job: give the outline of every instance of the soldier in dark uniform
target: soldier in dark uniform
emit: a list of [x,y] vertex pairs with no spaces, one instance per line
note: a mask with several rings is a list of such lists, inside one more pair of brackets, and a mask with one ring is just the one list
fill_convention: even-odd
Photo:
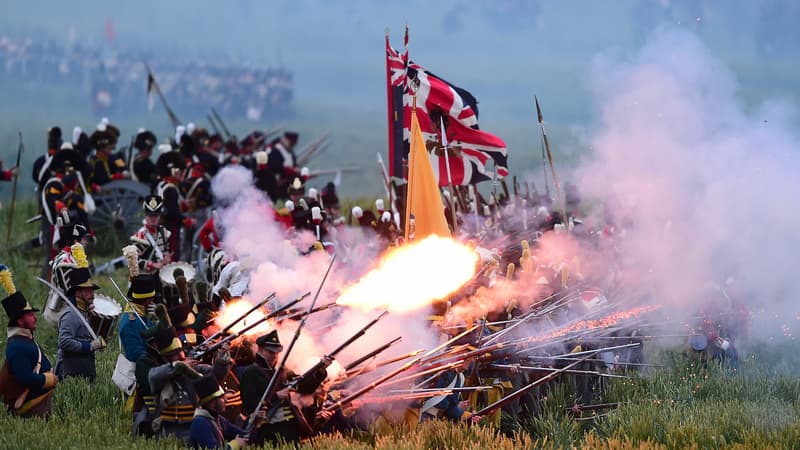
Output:
[[182,345],[174,328],[166,328],[171,334],[165,331],[156,336],[159,355],[167,362],[151,369],[148,375],[151,391],[160,402],[159,406],[159,419],[155,421],[159,428],[158,432],[163,436],[174,436],[188,444],[191,423],[198,401],[194,386],[193,381],[204,375],[212,374],[218,383],[227,377],[231,364],[229,353],[223,351],[217,353],[213,366],[197,363],[191,360],[186,360]]
[[255,182],[255,186],[260,190],[264,192],[269,196],[273,203],[277,203],[281,196],[279,195],[276,174],[272,171],[267,163],[268,159],[267,153],[264,151],[255,152],[255,164],[253,168],[253,175]]
[[203,448],[214,449],[218,448],[239,449],[247,444],[247,440],[243,437],[246,431],[232,424],[224,415],[226,404],[224,393],[215,378],[211,376],[205,376],[195,381],[195,390],[199,398],[200,406],[196,409],[190,430],[189,445],[195,448]]
[[194,328],[196,317],[193,311],[192,305],[186,302],[175,305],[168,310],[171,321],[176,330],[177,335],[183,346],[184,351],[187,352],[202,341],[202,336],[197,334]]
[[52,399],[57,381],[50,362],[44,351],[34,338],[37,321],[35,313],[39,310],[31,306],[22,293],[17,292],[8,269],[0,264],[0,282],[8,295],[2,301],[2,305],[9,319],[8,326],[8,339],[5,350],[5,360],[0,371],[0,396],[13,414],[23,417],[49,417],[51,412]]
[[130,238],[132,243],[138,250],[138,263],[140,272],[155,276],[156,281],[158,272],[164,264],[171,262],[171,232],[160,224],[164,209],[162,198],[155,196],[149,196],[144,202],[143,207],[145,214],[145,224]]
[[183,215],[187,207],[179,188],[181,174],[187,163],[180,152],[172,151],[160,155],[156,165],[161,179],[155,192],[164,200],[164,213],[161,224],[170,232],[170,248],[172,261],[179,261],[181,256],[180,241],[180,233],[182,226],[191,229],[194,224],[191,218]]
[[[287,388],[288,382],[297,376],[293,373],[284,368],[278,378],[274,397],[266,404],[260,406],[266,413],[259,413],[266,417],[255,429],[251,437],[251,442],[255,445],[263,445],[266,441],[276,445],[280,438],[288,442],[298,442],[304,434],[310,434],[312,430],[301,410],[296,404],[291,401],[291,395]],[[259,337],[256,341],[258,348],[254,363],[244,370],[241,381],[242,412],[247,415],[253,414],[275,371],[279,354],[283,349],[278,337],[277,331],[273,330],[269,333]]]
[[62,144],[62,133],[60,127],[56,126],[49,129],[47,135],[47,150],[46,154],[41,156],[35,160],[32,172],[32,179],[37,186],[41,187],[41,185],[49,179],[49,167],[52,161],[53,156],[58,152]]
[[203,128],[198,128],[191,134],[196,144],[196,150],[192,161],[201,163],[204,167],[207,174],[212,177],[218,172],[220,164],[219,159],[219,153],[209,147],[210,143],[210,137],[208,131]]
[[106,184],[114,180],[118,180],[128,178],[129,174],[124,159],[112,153],[117,143],[117,137],[110,129],[101,127],[97,130],[90,137],[93,147],[96,149],[94,157],[90,162],[92,173],[91,171],[90,181],[93,190],[99,191],[102,185]]
[[289,185],[293,182],[294,178],[300,176],[300,172],[297,167],[294,149],[297,143],[299,135],[295,132],[286,132],[282,137],[273,141],[268,147],[268,165],[271,171],[277,175],[278,191],[280,193],[286,192]]
[[153,149],[157,142],[156,136],[151,132],[147,130],[142,130],[136,136],[134,140],[134,146],[138,151],[136,155],[131,162],[130,172],[133,174],[132,179],[139,181],[148,185],[154,187],[157,181],[156,165],[150,159]]

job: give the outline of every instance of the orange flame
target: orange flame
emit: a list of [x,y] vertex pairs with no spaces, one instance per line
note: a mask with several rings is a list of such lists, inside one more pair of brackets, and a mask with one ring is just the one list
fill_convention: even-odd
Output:
[[456,291],[473,277],[480,256],[471,248],[452,239],[432,235],[423,240],[395,249],[382,258],[377,268],[369,272],[356,283],[345,289],[337,301],[338,304],[352,306],[365,310],[387,308],[393,312],[407,312],[417,310]]
[[633,308],[629,310],[615,312],[599,319],[595,319],[583,320],[576,323],[559,328],[544,336],[537,337],[533,342],[543,341],[564,336],[568,334],[583,330],[608,328],[616,325],[620,322],[629,319],[660,309],[663,305],[646,305]]
[[[221,329],[236,320],[255,305],[243,297],[237,300],[227,303],[223,309],[221,309],[215,320],[215,324]],[[249,325],[263,318],[265,314],[260,308],[251,313],[245,318],[234,325],[229,332],[236,333],[242,330]],[[269,332],[273,328],[270,319],[249,330],[244,334],[249,335],[259,335]]]

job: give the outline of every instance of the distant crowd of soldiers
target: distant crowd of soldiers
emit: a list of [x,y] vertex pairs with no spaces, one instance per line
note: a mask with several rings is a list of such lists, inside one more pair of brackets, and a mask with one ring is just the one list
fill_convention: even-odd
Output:
[[293,74],[286,67],[252,66],[222,61],[211,64],[204,61],[159,57],[134,50],[97,46],[93,47],[76,44],[65,47],[59,42],[48,40],[18,39],[0,35],[0,80],[44,84],[51,86],[63,85],[73,89],[90,85],[91,103],[97,114],[118,113],[135,105],[142,105],[142,86],[147,85],[148,71],[143,61],[148,61],[151,68],[158,77],[162,91],[182,111],[204,113],[211,104],[226,117],[256,120],[283,116],[290,111],[293,98]]

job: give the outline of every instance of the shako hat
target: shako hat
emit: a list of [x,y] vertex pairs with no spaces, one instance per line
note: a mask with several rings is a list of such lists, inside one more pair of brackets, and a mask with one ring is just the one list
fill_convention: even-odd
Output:
[[195,390],[201,404],[206,404],[212,400],[224,396],[224,392],[219,385],[216,378],[212,375],[207,375],[193,381]]
[[283,346],[280,342],[277,330],[273,330],[266,334],[262,335],[256,339],[256,344],[260,347],[266,347],[270,350],[275,352],[279,352],[283,350]]
[[144,213],[149,215],[152,214],[163,214],[163,199],[159,196],[151,195],[146,198],[143,204]]

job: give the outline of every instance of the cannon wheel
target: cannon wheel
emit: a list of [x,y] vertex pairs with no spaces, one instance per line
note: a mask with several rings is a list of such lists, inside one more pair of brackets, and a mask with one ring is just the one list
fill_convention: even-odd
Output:
[[136,232],[142,223],[143,216],[142,203],[145,197],[150,194],[150,188],[145,184],[129,180],[116,180],[102,186],[102,191],[95,196],[96,211],[91,217],[91,222],[95,232],[99,235],[106,233],[123,233],[128,236]]

